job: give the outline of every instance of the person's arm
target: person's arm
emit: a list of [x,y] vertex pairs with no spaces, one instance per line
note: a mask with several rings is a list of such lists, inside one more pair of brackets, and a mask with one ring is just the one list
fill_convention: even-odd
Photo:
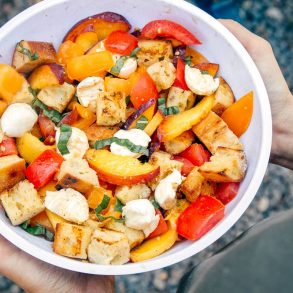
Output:
[[252,33],[238,23],[232,20],[220,20],[220,22],[230,30],[243,45],[247,50],[256,64],[264,81],[269,97],[272,111],[273,125],[273,140],[271,156],[271,162],[288,168],[293,169],[293,97],[284,78],[279,66],[276,60],[270,43],[264,39]]

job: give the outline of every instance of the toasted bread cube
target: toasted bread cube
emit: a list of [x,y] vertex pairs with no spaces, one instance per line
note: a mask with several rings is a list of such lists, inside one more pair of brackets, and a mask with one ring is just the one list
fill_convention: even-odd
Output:
[[235,97],[232,90],[227,82],[221,77],[220,78],[220,84],[217,90],[214,94],[215,96],[215,104],[212,110],[213,111],[218,115],[221,116],[226,109],[234,103],[235,99]]
[[201,193],[201,191],[202,185],[204,181],[204,177],[199,173],[198,168],[199,167],[194,167],[192,171],[189,174],[181,185],[180,187],[180,191],[183,192],[189,202],[192,202],[196,200]]
[[168,107],[176,106],[178,107],[180,112],[182,112],[192,107],[194,104],[196,97],[191,91],[185,90],[182,89],[178,87],[172,86],[169,91],[166,103],[167,108]]
[[150,182],[148,184],[151,188],[154,191],[160,181],[174,171],[176,168],[180,173],[184,163],[174,160],[171,159],[171,154],[162,151],[158,151],[153,153],[149,161],[149,163],[155,166],[159,166],[160,168],[160,175]]
[[71,188],[76,190],[84,194],[91,190],[95,186],[99,186],[98,178],[96,172],[90,168],[88,162],[83,159],[76,158],[67,160],[62,163],[60,170],[57,175],[57,189],[62,189]]
[[205,179],[202,184],[201,191],[201,195],[215,196],[216,195],[217,183],[210,181],[209,181]]
[[88,227],[80,226],[67,223],[57,223],[54,241],[53,246],[53,251],[58,254],[61,255],[73,258],[83,259],[87,259],[87,248],[91,240],[92,230]]
[[194,140],[194,135],[192,131],[186,131],[179,136],[174,139],[164,143],[165,150],[169,153],[175,155],[180,153],[187,149],[193,142]]
[[131,249],[141,244],[145,238],[143,231],[141,231],[127,227],[126,225],[122,223],[116,222],[113,220],[111,220],[105,224],[105,228],[115,231],[120,232],[125,234],[128,241]]
[[32,93],[31,93],[29,89],[29,85],[27,81],[25,80],[21,89],[21,90],[16,93],[13,97],[11,101],[11,103],[24,103],[31,104],[34,99],[34,97]]
[[230,130],[228,126],[218,115],[213,112],[210,112],[205,119],[202,120],[199,124],[195,125],[192,129],[196,135],[212,154],[214,155],[219,147],[228,148],[235,150],[243,150],[243,146],[240,142],[237,136]]
[[61,85],[53,85],[45,88],[41,90],[38,94],[37,98],[49,107],[61,113],[64,111],[74,95],[76,90],[74,86],[65,82]]
[[171,61],[174,55],[173,54],[173,50],[171,42],[162,40],[140,40],[138,43],[138,48],[139,46],[140,50],[137,54],[138,60],[138,64],[140,65],[149,66],[157,62],[164,60]]
[[125,94],[121,92],[111,92],[113,93],[105,92],[99,92],[97,99],[97,125],[104,126],[113,126],[121,122],[125,122],[126,118],[126,107]]
[[244,178],[247,167],[247,163],[245,155],[243,151],[226,148],[219,147],[214,155],[211,157],[210,162],[207,162],[199,168],[199,171],[204,178],[211,181],[218,182],[240,182]]
[[105,139],[112,138],[114,135],[120,128],[116,126],[99,126],[96,124],[92,124],[91,126],[84,130],[88,138],[88,139],[91,143],[95,143],[96,140],[100,140]]
[[143,184],[136,184],[138,185],[126,186],[118,186],[115,191],[115,196],[125,205],[127,202],[138,199],[146,199],[150,196],[151,192],[151,191],[147,185]]
[[20,158],[16,155],[12,155],[8,156],[0,157],[0,193],[6,190],[11,188],[16,184],[22,180],[25,179],[25,160],[21,158]]
[[17,44],[14,52],[12,64],[18,72],[23,73],[28,73],[32,71],[39,66],[48,63],[54,63],[57,59],[56,52],[54,48],[53,44],[45,42],[26,41],[22,41]]
[[111,264],[114,265],[121,265],[128,262],[130,257],[130,247],[127,239],[125,234],[119,232],[103,229],[97,229],[94,233],[91,241],[88,247],[88,257],[90,262],[98,264],[107,265]]
[[28,180],[25,180],[20,182],[11,189],[2,193],[0,196],[2,204],[9,218],[14,226],[18,225],[28,220],[43,211],[45,208],[44,204],[34,187]]
[[95,216],[95,218],[97,217],[93,214],[89,216],[93,218],[91,218],[84,222],[83,225],[88,227],[92,229],[93,233],[96,229],[98,229],[103,227],[110,221],[112,220],[110,218],[105,220],[101,222],[96,219],[94,219]]

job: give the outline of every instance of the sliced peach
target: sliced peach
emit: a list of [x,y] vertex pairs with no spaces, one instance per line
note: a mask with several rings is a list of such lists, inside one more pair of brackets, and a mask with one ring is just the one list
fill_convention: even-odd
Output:
[[34,226],[38,225],[42,225],[44,227],[48,230],[52,232],[54,231],[53,227],[45,211],[44,211],[30,219],[30,225]]
[[219,64],[211,63],[202,63],[195,66],[197,67],[197,68],[203,72],[207,72],[210,75],[214,77],[215,77],[219,69]]
[[75,43],[79,45],[79,46],[83,48],[84,52],[88,51],[91,48],[98,42],[98,35],[94,32],[85,32],[81,34],[76,38],[76,39]]
[[187,57],[190,56],[192,57],[191,61],[192,65],[197,65],[203,63],[209,63],[208,59],[206,57],[196,50],[192,48],[188,47],[186,48],[186,52],[185,56]]
[[125,97],[126,96],[130,95],[131,87],[130,81],[128,80],[118,78],[106,77],[105,80],[105,90],[108,92],[121,92],[125,93]]
[[94,150],[92,149],[87,152],[86,157],[91,167],[95,169],[100,179],[115,185],[132,185],[136,184],[149,182],[159,174],[160,168],[152,165],[148,163],[142,164],[138,159],[126,156],[116,155],[106,150]]
[[84,50],[83,49],[80,45],[69,40],[67,41],[62,43],[59,48],[57,55],[58,62],[62,64],[66,64],[68,60],[74,57],[82,56],[84,54]]
[[159,110],[157,112],[152,119],[148,124],[144,130],[150,137],[154,134],[156,130],[162,122],[163,121],[165,117],[163,113]]

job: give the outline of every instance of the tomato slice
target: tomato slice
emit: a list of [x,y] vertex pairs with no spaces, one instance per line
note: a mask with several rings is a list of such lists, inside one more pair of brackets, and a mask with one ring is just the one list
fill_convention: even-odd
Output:
[[60,124],[63,124],[72,125],[77,121],[79,116],[77,111],[75,107],[71,112],[67,113],[61,121]]
[[159,215],[160,219],[159,223],[157,227],[147,238],[148,239],[150,239],[158,236],[168,231],[168,226],[164,218],[163,217],[162,212],[161,214],[160,210],[156,209],[156,215]]
[[229,183],[220,183],[217,188],[216,193],[216,198],[220,200],[222,203],[226,205],[227,204],[234,199],[238,192],[240,185],[240,183],[236,183],[233,182]]
[[195,144],[197,143],[193,144],[188,148],[180,154],[180,156],[188,160],[193,164],[196,166],[200,166],[209,161],[210,157],[210,153],[206,150],[204,148],[201,144]]
[[189,240],[197,240],[213,228],[220,220],[224,218],[224,212],[225,206],[217,199],[213,197],[209,196],[201,196],[196,200],[188,207],[187,207],[179,217],[177,223],[177,230],[178,234]]
[[17,147],[14,139],[9,137],[5,138],[4,138],[2,142],[0,144],[0,157],[11,155],[17,155],[18,153]]
[[180,88],[184,90],[189,90],[189,89],[186,83],[185,78],[185,64],[183,60],[179,58],[177,62],[177,66],[176,77],[175,81],[173,85]]
[[56,134],[55,128],[55,124],[49,118],[42,114],[40,114],[38,118],[38,121],[42,135],[46,138],[50,136],[53,137],[55,137],[55,132]]
[[124,31],[114,31],[106,38],[105,43],[105,48],[109,51],[113,53],[121,54],[122,55],[129,56],[134,49],[138,46],[138,39],[129,33]]
[[189,31],[179,24],[175,22],[167,20],[155,20],[150,22],[143,28],[141,32],[141,36],[142,38],[151,39],[155,39],[158,37],[164,37],[176,39],[186,45],[197,45],[202,43]]
[[192,170],[195,166],[192,162],[185,158],[180,156],[173,156],[173,159],[183,163],[183,166],[181,172],[183,176],[188,176],[188,175]]
[[138,109],[141,105],[145,103],[149,100],[153,98],[157,99],[159,95],[155,84],[151,77],[147,74],[149,73],[143,72],[145,73],[141,73],[133,87],[130,94],[131,98],[130,100],[135,108]]
[[36,189],[43,187],[49,183],[53,178],[56,173],[60,168],[61,165],[64,160],[63,157],[56,153],[55,151],[51,150],[47,150],[44,152],[31,163],[26,170],[26,176],[29,181],[34,185]]

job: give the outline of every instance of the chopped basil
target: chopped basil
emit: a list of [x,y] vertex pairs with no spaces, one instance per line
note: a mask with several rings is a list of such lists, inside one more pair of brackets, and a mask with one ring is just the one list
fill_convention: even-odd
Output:
[[40,100],[36,99],[35,98],[31,106],[39,113],[41,109],[43,113],[43,114],[55,123],[59,123],[62,119],[62,114],[55,110],[51,109],[50,109],[43,103]]
[[136,126],[137,129],[144,130],[148,123],[148,119],[144,116],[141,116],[138,120]]
[[206,70],[201,70],[201,73],[204,74],[208,74],[210,73]]
[[46,240],[51,241],[55,240],[54,239],[54,234],[50,231],[48,230],[43,226],[39,224],[38,224],[34,226],[30,226],[29,221],[27,221],[20,225],[21,228],[30,234],[37,236],[43,236]]
[[118,145],[123,146],[127,148],[132,152],[134,153],[138,153],[143,154],[147,156],[149,155],[149,150],[145,147],[137,145],[131,142],[130,140],[126,139],[120,139],[116,137],[112,137],[112,138],[100,140],[96,141],[94,147],[98,150],[110,145],[113,143],[117,143]]
[[111,219],[115,221],[116,222],[123,223],[126,221],[124,220],[126,219],[122,218],[119,219],[112,216],[106,216],[106,217],[101,215],[97,215],[97,217],[100,221],[104,221],[108,219]]
[[127,60],[130,57],[126,56],[122,56],[124,57],[120,57],[117,61],[115,65],[110,71],[110,73],[116,76],[118,76],[119,75],[122,68],[124,64]]
[[160,209],[160,205],[158,203],[154,198],[152,201],[151,199],[151,202],[155,209]]
[[130,102],[130,100],[131,96],[129,94],[125,99],[125,100],[127,107]]
[[166,105],[166,99],[164,98],[159,98],[158,101],[158,109],[162,111],[166,116],[170,115],[174,115],[179,113],[179,108],[176,106],[172,106],[167,108]]
[[37,96],[39,92],[39,90],[37,89],[33,89],[30,85],[28,89],[29,91],[34,97],[35,98],[37,98]]
[[138,47],[136,48],[131,52],[130,57],[135,58],[137,58],[137,54],[140,50],[140,48]]
[[115,207],[114,206],[114,211],[121,212],[122,213],[123,204],[121,202],[117,197]]
[[72,128],[71,126],[66,124],[62,124],[60,128],[60,135],[57,147],[61,154],[64,155],[68,154],[70,153],[68,149],[67,145],[72,133]]
[[186,58],[184,60],[187,65],[191,66],[191,64],[192,56],[186,56]]
[[28,49],[23,47],[22,42],[19,42],[16,47],[18,52],[19,52],[24,55],[26,55],[29,59],[30,61],[34,61],[39,59],[39,54],[37,53],[33,53]]

